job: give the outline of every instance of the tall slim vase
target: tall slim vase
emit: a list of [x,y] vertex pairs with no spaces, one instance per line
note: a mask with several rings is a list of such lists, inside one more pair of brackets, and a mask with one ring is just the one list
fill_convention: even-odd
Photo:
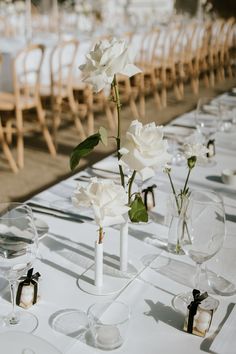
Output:
[[123,272],[127,272],[128,268],[128,214],[125,221],[125,223],[121,224],[120,229],[120,270]]
[[95,265],[94,280],[94,284],[97,288],[101,288],[103,285],[103,243],[98,243],[96,240],[95,245]]

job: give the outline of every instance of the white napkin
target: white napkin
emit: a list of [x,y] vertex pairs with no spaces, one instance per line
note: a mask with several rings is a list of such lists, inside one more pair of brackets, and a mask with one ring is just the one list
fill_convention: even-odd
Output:
[[218,354],[235,354],[236,348],[236,306],[234,306],[234,307],[219,333],[214,340],[210,348],[211,350],[212,351]]

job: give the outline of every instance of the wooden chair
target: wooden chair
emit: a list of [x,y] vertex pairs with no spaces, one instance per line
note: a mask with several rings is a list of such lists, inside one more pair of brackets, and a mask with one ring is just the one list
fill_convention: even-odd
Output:
[[233,77],[232,66],[233,62],[233,58],[232,54],[234,46],[235,24],[235,18],[231,18],[224,22],[222,29],[220,42],[219,59],[219,70],[218,68],[220,80],[221,79],[225,79],[225,78],[226,73],[231,79]]
[[11,152],[4,135],[4,128],[1,121],[1,117],[0,120],[0,143],[2,147],[3,152],[8,161],[9,164],[13,172],[16,173],[18,172],[18,169],[15,161],[13,157]]
[[181,34],[182,26],[181,28],[181,23],[174,23],[163,29],[160,35],[158,40],[155,45],[155,49],[153,58],[153,62],[155,67],[155,74],[157,79],[161,81],[161,101],[162,107],[167,107],[167,88],[173,88],[175,96],[178,101],[182,100],[182,95],[179,83],[180,83],[181,78],[179,74],[180,73],[179,66],[179,47],[178,49],[179,41],[179,37]]
[[[88,111],[87,105],[76,102],[73,92],[73,66],[78,46],[78,42],[75,40],[70,40],[68,41],[63,41],[56,45],[50,56],[50,71],[51,79],[49,83],[41,82],[40,93],[41,97],[45,99],[50,97],[51,103],[53,126],[53,132],[54,142],[56,142],[58,129],[61,123],[63,110],[68,114],[68,110],[72,116],[77,130],[79,133],[82,140],[86,138],[86,135],[80,119],[84,119],[87,115]],[[66,110],[64,110],[65,106]]]
[[144,33],[141,39],[139,48],[138,49],[138,53],[136,58],[135,63],[142,71],[142,73],[131,78],[131,82],[139,88],[139,92],[140,112],[141,117],[145,116],[145,95],[152,95],[156,104],[158,110],[161,108],[161,102],[158,90],[160,86],[161,82],[159,78],[155,74],[156,68],[154,58],[155,47],[159,37],[160,33],[160,29],[155,29]]
[[[38,122],[49,150],[52,156],[56,156],[56,151],[46,123],[45,116],[41,103],[39,93],[39,77],[41,65],[43,57],[44,48],[40,45],[30,45],[19,52],[13,62],[13,68],[12,66],[14,91],[14,93],[0,92],[0,111],[9,112],[13,112],[15,116],[15,120],[7,120],[6,124],[7,136],[9,142],[10,142],[12,133],[17,133],[17,161],[20,168],[24,168],[24,134],[27,130],[23,120],[23,113],[25,110],[36,109]],[[32,125],[29,130],[35,130],[35,125]]]
[[179,74],[181,78],[180,85],[180,91],[183,97],[184,95],[184,84],[189,81],[193,92],[196,96],[199,92],[199,78],[200,74],[199,67],[199,59],[200,51],[204,34],[204,29],[201,24],[194,20],[191,20],[190,22],[183,26],[181,36],[179,37],[180,43],[179,68]]

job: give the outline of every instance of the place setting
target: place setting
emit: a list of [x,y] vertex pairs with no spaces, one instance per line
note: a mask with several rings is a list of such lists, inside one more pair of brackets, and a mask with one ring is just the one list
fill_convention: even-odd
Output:
[[95,352],[140,353],[200,353],[233,354],[235,350],[236,256],[236,199],[235,195],[236,177],[235,155],[236,99],[235,65],[236,41],[236,8],[232,1],[226,0],[223,9],[219,1],[196,1],[195,5],[185,1],[152,0],[148,2],[103,0],[99,1],[66,0],[38,1],[2,0],[0,4],[0,229],[0,345],[4,354],[91,354]]

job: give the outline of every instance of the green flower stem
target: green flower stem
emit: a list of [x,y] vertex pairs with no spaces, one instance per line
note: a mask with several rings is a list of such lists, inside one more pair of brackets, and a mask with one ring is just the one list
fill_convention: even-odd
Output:
[[185,194],[185,193],[189,179],[190,175],[192,169],[190,168],[189,168],[187,177],[185,183],[183,190],[183,194]]
[[129,178],[128,187],[128,203],[130,206],[131,198],[132,186],[135,178],[136,172],[135,170],[134,170],[130,179]]
[[99,230],[99,237],[98,244],[101,244],[103,240],[104,235],[103,230],[103,229],[100,225]]
[[168,172],[167,174],[169,178],[173,194],[174,194],[175,199],[177,207],[178,213],[180,216],[180,212],[181,210],[179,204],[178,199],[174,186],[170,173]]
[[[114,94],[114,101],[116,105],[118,121],[117,128],[117,134],[116,139],[117,149],[118,161],[120,160],[121,156],[120,152],[121,142],[121,121],[120,117],[121,109],[121,104],[120,99],[119,92],[116,75],[114,75],[114,80],[113,78],[112,86]],[[125,189],[125,182],[123,170],[122,166],[119,163],[119,168],[121,183],[121,184]]]

